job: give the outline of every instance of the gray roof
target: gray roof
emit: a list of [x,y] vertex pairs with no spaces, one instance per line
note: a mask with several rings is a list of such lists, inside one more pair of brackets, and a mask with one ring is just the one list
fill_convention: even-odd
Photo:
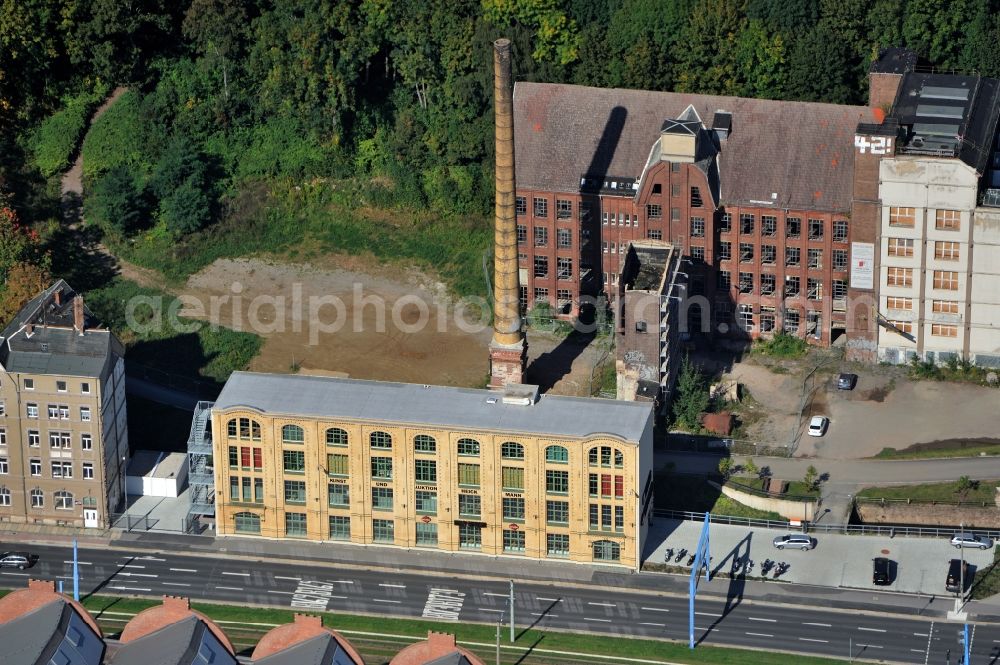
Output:
[[298,643],[264,658],[254,661],[254,665],[362,665],[355,661],[331,634],[327,633]]
[[226,383],[214,406],[219,411],[247,406],[269,414],[313,416],[319,418],[398,423],[404,425],[439,426],[454,429],[485,430],[579,438],[597,434],[613,434],[631,442],[639,442],[651,416],[651,405],[615,400],[542,395],[534,406],[503,404],[502,393],[474,389],[321,377],[235,372]]
[[456,650],[456,651],[431,661],[427,661],[424,665],[472,665],[465,655]]
[[[2,331],[3,341],[0,347],[0,363],[9,372],[90,377],[101,377],[108,363],[110,355],[123,353],[121,345],[109,330],[99,328],[99,323],[84,305],[85,335],[80,335],[73,328],[72,300],[77,295],[62,279],[58,281],[24,305]],[[61,302],[56,304],[54,298],[56,291],[61,294]],[[33,331],[28,335],[27,324],[33,325]]]
[[665,92],[596,88],[564,84],[517,82],[514,91],[516,178],[518,189],[574,193],[579,192],[581,175],[639,178],[665,120],[679,117],[691,104],[704,122],[710,122],[717,110],[732,113],[732,133],[720,144],[721,204],[753,206],[772,200],[775,208],[848,212],[852,196],[855,128],[859,122],[871,122],[875,118],[868,107]]
[[[192,615],[135,640],[120,645],[109,660],[109,665],[237,665],[237,661],[218,640],[203,621]],[[215,657],[208,661],[199,651],[203,647]]]
[[[65,657],[68,665],[99,665],[103,652],[103,643],[84,621],[78,617],[74,617],[75,611],[68,603],[58,600],[44,605],[11,621],[0,625],[0,643],[3,647],[2,661],[4,665],[48,665],[57,652]],[[77,648],[74,640],[65,640],[70,624],[77,630],[88,633]]]

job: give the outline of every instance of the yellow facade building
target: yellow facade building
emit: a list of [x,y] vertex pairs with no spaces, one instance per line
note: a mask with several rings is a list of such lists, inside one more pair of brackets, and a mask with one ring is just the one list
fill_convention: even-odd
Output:
[[532,386],[510,386],[505,392],[345,379],[237,372],[232,375],[210,412],[214,463],[216,528],[218,535],[306,539],[613,564],[637,568],[652,509],[653,419],[651,404],[542,395]]

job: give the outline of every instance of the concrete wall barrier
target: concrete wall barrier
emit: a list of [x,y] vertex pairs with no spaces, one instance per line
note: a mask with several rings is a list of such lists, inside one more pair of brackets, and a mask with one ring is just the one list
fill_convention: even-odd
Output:
[[955,526],[961,523],[967,527],[987,529],[1000,529],[1000,511],[995,507],[957,506],[951,505],[909,504],[902,502],[881,504],[860,502],[855,505],[859,516],[865,524],[901,524]]
[[724,495],[747,506],[760,510],[775,512],[790,520],[802,520],[813,521],[818,505],[817,500],[806,502],[783,499],[776,497],[764,497],[741,491],[725,485],[720,485],[713,481],[709,481],[710,485],[721,490]]

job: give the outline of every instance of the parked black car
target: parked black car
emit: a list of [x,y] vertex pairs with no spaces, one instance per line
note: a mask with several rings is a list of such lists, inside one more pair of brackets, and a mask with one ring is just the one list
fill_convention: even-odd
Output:
[[849,373],[841,373],[838,378],[837,388],[841,390],[853,390],[859,377],[855,374]]
[[878,557],[873,559],[873,584],[880,586],[890,585],[892,582],[891,570],[893,562],[889,559],[885,557]]
[[969,570],[969,564],[959,559],[951,559],[946,580],[946,590],[950,592],[957,593],[963,591],[962,587],[963,583],[967,585],[970,581]]

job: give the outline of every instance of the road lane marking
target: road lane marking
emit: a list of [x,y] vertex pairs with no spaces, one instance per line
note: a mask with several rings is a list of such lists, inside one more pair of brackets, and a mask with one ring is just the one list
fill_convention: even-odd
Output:
[[[559,615],[552,614],[546,613],[540,613],[534,612],[530,615],[534,616],[550,618],[558,618]],[[498,611],[496,610],[491,610],[494,611]],[[499,610],[502,611],[504,610]]]
[[166,559],[154,557],[152,556],[142,556],[137,558],[142,560],[157,561],[164,562],[167,560]]
[[502,609],[484,608],[477,608],[478,611],[483,612],[503,613],[506,611]]
[[860,644],[859,642],[858,646],[865,648],[871,648],[882,649],[883,647],[879,645],[869,644]]
[[[80,565],[94,565],[90,562],[78,561],[77,564]],[[71,560],[66,560],[62,562],[65,564],[71,564],[74,562]]]
[[333,584],[354,584],[354,580],[335,580],[330,582]]
[[27,576],[31,575],[29,573],[9,572],[2,572],[1,574],[5,575],[18,576]]
[[600,622],[611,623],[611,620],[609,619],[594,618],[584,617],[584,620],[587,621]]
[[659,623],[641,622],[640,625],[655,627],[665,627],[665,624]]
[[814,626],[821,627],[832,627],[831,624],[825,623],[808,622],[804,622],[802,625]]
[[595,602],[588,602],[587,604],[592,606],[611,607],[617,607],[617,604],[613,603]]
[[859,627],[858,630],[870,632],[885,633],[887,632],[886,629],[869,628],[865,627]]
[[641,610],[649,611],[662,612],[668,612],[671,610],[663,608],[645,607],[641,607]]
[[116,577],[138,577],[155,578],[159,576],[155,574],[139,573],[121,572],[113,574]]
[[747,617],[748,620],[762,622],[777,623],[777,619],[763,618],[751,617]]
[[[930,635],[926,633],[922,633],[914,632],[913,634],[914,636],[923,637],[927,637]],[[920,651],[923,652],[923,650]]]
[[217,586],[219,585],[215,586],[216,589],[229,590],[240,591],[244,591],[244,589],[239,587]]
[[562,598],[554,598],[536,597],[537,602],[538,601],[545,602],[562,602]]
[[722,614],[703,612],[697,612],[696,610],[695,615],[705,616],[716,617],[722,617]]
[[924,654],[926,652],[922,649],[912,649],[911,647],[910,651],[912,652]]
[[246,577],[250,577],[250,573],[236,572],[228,572],[224,571],[220,573],[223,575],[236,576]]
[[296,581],[296,582],[301,580],[301,577],[296,577],[284,576],[274,575],[273,578],[276,579],[288,580],[292,581]]
[[775,636],[771,634],[767,634],[752,632],[745,632],[746,635],[765,637],[772,638]]
[[194,569],[180,568],[170,568],[168,569],[172,572],[182,572],[197,573],[198,571]]
[[272,590],[267,590],[267,593],[275,594],[288,595],[295,595],[295,592],[288,591]]
[[398,600],[388,599],[373,599],[372,598],[373,602],[388,603],[400,604],[402,601]]
[[482,595],[485,596],[498,597],[507,598],[509,594],[503,593],[483,592]]
[[118,567],[123,568],[128,568],[145,569],[145,566],[133,564],[118,564]]
[[152,590],[148,588],[142,588],[122,586],[110,586],[109,589],[114,589],[130,591],[142,591],[149,592]]
[[392,584],[380,583],[379,585],[380,587],[405,589],[407,585]]
[[188,583],[187,583],[165,582],[161,584],[172,586],[190,587],[192,585]]
[[809,638],[799,637],[798,639],[801,641],[811,642],[822,643],[829,643],[829,641],[827,640]]
[[422,618],[442,619],[457,622],[464,603],[465,593],[452,589],[432,587],[429,592],[422,614]]

